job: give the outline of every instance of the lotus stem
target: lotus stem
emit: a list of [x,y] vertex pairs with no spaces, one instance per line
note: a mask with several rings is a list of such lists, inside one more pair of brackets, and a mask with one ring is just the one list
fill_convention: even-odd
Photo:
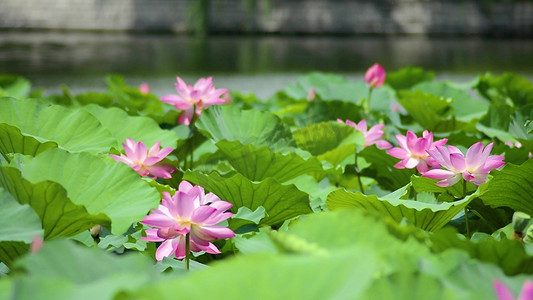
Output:
[[185,248],[186,246],[185,253],[185,268],[188,272],[189,270],[189,265],[190,247],[190,233],[187,233],[185,239],[186,237],[186,243]]
[[369,108],[371,99],[371,95],[372,95],[373,88],[371,88],[373,87],[369,88],[369,92],[366,100],[364,103],[364,108],[365,114],[368,114],[370,110]]
[[[470,230],[468,214],[468,204],[464,209],[465,218],[466,234],[468,239],[472,238],[471,237],[471,233]],[[466,196],[467,186],[467,181],[465,180],[463,180],[463,200]]]
[[358,161],[357,163],[358,157],[358,150],[356,145],[355,150],[355,161],[354,166],[355,164],[355,170],[357,177],[358,182],[361,192],[361,193],[365,194],[365,193],[361,179],[361,178],[358,166]]

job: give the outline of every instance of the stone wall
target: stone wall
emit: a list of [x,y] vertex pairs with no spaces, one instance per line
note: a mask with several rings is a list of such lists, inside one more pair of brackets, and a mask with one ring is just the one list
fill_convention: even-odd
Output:
[[[447,0],[258,0],[211,0],[207,12],[207,30],[212,32],[333,33],[345,34],[358,33],[386,33],[487,34],[533,36],[533,1],[509,2],[505,1]],[[199,11],[190,8],[200,4],[201,0],[0,0],[0,28],[65,29],[100,30],[157,30],[181,32],[195,30],[193,22],[201,17],[190,12]]]

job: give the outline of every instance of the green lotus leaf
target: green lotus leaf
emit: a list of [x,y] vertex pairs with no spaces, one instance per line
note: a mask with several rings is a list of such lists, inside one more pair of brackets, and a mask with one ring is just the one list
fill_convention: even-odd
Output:
[[309,152],[313,155],[319,156],[323,155],[325,160],[326,159],[331,162],[339,162],[345,159],[346,153],[341,147],[348,145],[352,148],[351,152],[352,156],[355,152],[355,145],[363,146],[364,142],[364,137],[362,133],[350,126],[334,121],[330,121],[311,125],[297,130],[293,132],[293,135],[299,148]]
[[510,240],[504,237],[497,240],[486,234],[482,234],[476,233],[471,240],[464,239],[462,235],[459,235],[455,229],[451,228],[444,228],[434,233],[431,237],[431,248],[438,253],[450,249],[459,249],[468,253],[471,257],[479,260],[497,265],[508,275],[516,275],[522,273],[533,274],[533,255],[525,248],[523,244],[515,240]]
[[50,142],[42,142],[35,138],[29,135],[24,135],[19,128],[4,123],[0,123],[0,152],[8,161],[9,159],[8,153],[20,153],[26,155],[36,156],[36,155],[49,149],[58,147],[57,143],[49,141]]
[[0,242],[9,241],[19,241],[27,243],[31,243],[36,236],[42,236],[43,232],[40,220],[34,211],[27,205],[20,205],[7,191],[0,187],[0,207],[3,207],[0,211]]
[[489,73],[480,77],[480,80],[477,86],[477,90],[487,99],[493,102],[505,102],[506,99],[510,99],[516,106],[523,106],[529,104],[533,104],[533,83],[528,79],[512,73],[505,73],[500,76],[493,76]]
[[0,260],[6,264],[11,265],[13,259],[25,253],[28,248],[28,244],[32,242],[34,238],[43,236],[40,219],[32,208],[27,205],[21,205],[4,189],[0,187],[0,207],[3,207],[0,211]]
[[[174,299],[176,294],[188,299],[202,298],[206,295],[215,295],[223,290],[223,298],[232,299],[331,299],[337,297],[341,299],[357,299],[369,285],[375,270],[379,264],[375,255],[368,248],[360,247],[351,251],[325,257],[312,255],[304,256],[274,254],[270,255],[250,255],[217,264],[210,269],[198,271],[185,278],[178,278],[169,280],[141,289],[131,296],[135,295],[141,299]],[[240,285],[227,285],[228,274],[231,274],[231,278]],[[200,284],[203,288],[199,289]]]
[[20,170],[14,167],[6,166],[0,167],[0,186],[7,190],[19,203],[29,205],[33,210],[39,216],[41,225],[44,230],[44,239],[51,239],[63,236],[71,236],[88,229],[97,224],[109,225],[110,221],[107,217],[101,214],[89,214],[83,205],[78,205],[71,201],[67,195],[67,191],[58,183],[50,181],[31,182],[24,178]]
[[405,187],[401,189],[383,197],[378,198],[376,195],[366,195],[359,192],[355,193],[349,192],[345,190],[338,190],[333,192],[328,195],[327,204],[328,208],[332,210],[343,208],[357,208],[372,212],[378,213],[381,215],[390,217],[397,222],[401,222],[404,218],[411,222],[415,226],[428,231],[434,231],[443,227],[456,215],[466,207],[468,203],[478,196],[477,193],[470,195],[459,201],[442,203],[427,203],[411,200],[404,200],[399,198],[407,191]]
[[157,123],[152,118],[137,116],[129,116],[124,110],[117,108],[105,108],[92,104],[82,108],[87,111],[97,118],[100,122],[113,136],[120,143],[124,142],[126,138],[130,138],[136,141],[141,141],[145,143],[148,148],[160,140],[162,147],[176,147],[178,137],[175,132],[161,129]]
[[387,154],[385,150],[381,150],[374,146],[368,146],[358,153],[358,157],[364,158],[364,159],[371,167],[366,168],[362,171],[362,175],[376,179],[378,183],[381,187],[391,191],[395,190],[409,183],[411,176],[415,173],[415,169],[398,169],[393,167],[399,160]]
[[223,200],[230,202],[234,205],[231,209],[235,214],[240,207],[244,206],[254,211],[261,206],[266,210],[266,216],[260,221],[259,225],[274,225],[294,217],[312,212],[309,202],[309,198],[307,194],[299,190],[293,185],[282,185],[272,178],[268,178],[258,183],[254,183],[242,175],[237,173],[230,177],[223,177],[215,172],[206,175],[196,171],[185,172],[184,179],[201,186],[217,195]]
[[17,268],[24,270],[26,274],[13,280],[14,290],[18,299],[114,299],[118,294],[128,291],[132,291],[141,286],[149,284],[159,278],[158,274],[147,257],[140,255],[126,255],[118,257],[97,248],[87,248],[66,240],[47,241],[37,253],[23,258],[17,261]]
[[481,198],[485,204],[494,207],[510,207],[516,211],[520,211],[533,216],[533,203],[532,199],[533,191],[533,160],[529,160],[520,165],[516,165],[508,163],[501,171],[492,171],[493,177],[479,188],[484,191]]
[[[35,99],[19,100],[11,98],[0,98],[0,120],[7,125],[18,128],[20,132],[5,126],[0,127],[2,131],[0,144],[5,145],[0,148],[25,154],[38,153],[41,146],[33,140],[26,142],[27,137],[31,137],[41,143],[54,142],[60,147],[72,152],[90,151],[97,152],[107,152],[111,146],[117,146],[117,142],[106,128],[101,125],[99,121],[88,112],[81,110],[73,110],[57,105],[48,105],[44,102]],[[50,143],[43,147],[51,147]],[[35,149],[30,149],[30,145]]]
[[387,73],[386,80],[386,84],[398,91],[403,90],[409,89],[419,83],[429,81],[433,81],[435,76],[434,72],[425,70],[421,68],[409,66],[398,70]]
[[455,115],[458,120],[468,122],[474,119],[479,119],[487,112],[488,104],[484,101],[478,100],[473,98],[465,91],[455,88],[444,82],[432,83],[424,82],[413,87],[412,90],[418,91],[442,97],[446,99],[452,99],[450,105],[454,110],[453,114]]
[[451,116],[452,110],[450,105],[453,100],[449,98],[442,97],[432,94],[419,91],[401,91],[399,94],[399,102],[414,120],[425,129],[434,132],[444,132],[456,130],[464,127],[464,123],[456,120],[454,116]]
[[[72,154],[57,148],[44,152],[32,159],[17,155],[17,160],[12,161],[11,166],[16,166],[20,171],[23,178],[30,183],[21,188],[17,182],[8,183],[9,186],[15,186],[29,194],[33,190],[28,185],[32,186],[44,181],[52,181],[64,187],[63,196],[58,189],[54,189],[55,193],[59,193],[58,197],[64,197],[68,194],[70,201],[77,206],[82,205],[90,215],[105,215],[111,222],[111,230],[113,234],[122,234],[134,223],[141,220],[151,208],[156,207],[161,199],[157,190],[149,186],[138,174],[125,164],[119,163],[107,156],[84,153]],[[76,220],[74,213],[72,222]],[[44,225],[45,233],[48,228]],[[61,215],[61,210],[56,212]]]
[[27,97],[29,93],[31,88],[31,83],[25,78],[21,76],[10,74],[0,74],[0,97],[9,97],[22,98]]
[[236,106],[214,106],[203,112],[196,124],[197,127],[203,134],[217,142],[224,139],[230,141],[238,141],[244,145],[249,144],[259,147],[266,146],[275,151],[285,152],[295,146],[295,143],[289,128],[275,115],[269,112],[254,110],[246,110],[242,111]]
[[426,274],[421,274],[418,272],[400,271],[389,275],[381,277],[374,281],[371,286],[364,295],[364,299],[440,299],[444,300],[453,299],[463,299],[457,296],[450,287],[446,287],[442,281],[433,276]]
[[284,182],[300,175],[312,172],[323,172],[322,164],[315,157],[310,157],[306,159],[294,152],[285,154],[272,151],[268,146],[257,147],[250,144],[244,145],[237,141],[233,141],[221,140],[215,144],[223,153],[233,167],[244,176],[253,181],[260,181],[269,177],[274,178],[279,182]]

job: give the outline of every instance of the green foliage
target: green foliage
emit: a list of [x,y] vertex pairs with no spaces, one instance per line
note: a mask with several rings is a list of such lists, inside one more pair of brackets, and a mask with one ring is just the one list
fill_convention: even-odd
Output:
[[395,190],[409,183],[411,175],[415,174],[413,169],[397,169],[393,167],[399,160],[389,155],[383,150],[381,150],[374,146],[370,146],[363,149],[357,156],[364,158],[373,168],[367,168],[363,170],[362,174],[366,176],[371,177],[377,180],[379,185],[384,188],[391,191]]
[[399,102],[413,118],[416,122],[426,129],[433,132],[447,132],[460,129],[466,125],[462,122],[456,120],[456,116],[451,114],[452,113],[452,109],[450,105],[452,102],[452,98],[446,98],[432,94],[425,93],[420,91],[403,91],[399,93]]
[[1,188],[0,189],[0,205],[2,209],[0,212],[0,242],[9,241],[20,241],[29,243],[37,236],[42,236],[42,231],[39,218],[29,206],[19,204],[8,192]]
[[273,150],[282,151],[295,146],[290,130],[278,117],[271,113],[263,111],[253,110],[246,110],[242,111],[236,106],[216,106],[210,108],[203,113],[196,124],[201,133],[210,138],[215,142],[225,139],[229,141],[239,141],[244,145],[249,144],[256,146],[267,146]]
[[[59,149],[51,149],[31,159],[20,156],[16,157],[9,166],[2,167],[3,180],[1,185],[13,194],[20,203],[29,203],[39,214],[45,230],[45,237],[66,236],[75,234],[96,224],[111,225],[112,233],[121,234],[127,230],[131,224],[142,219],[149,209],[156,207],[159,200],[158,193],[144,182],[133,170],[125,165],[117,163],[109,157],[96,156],[88,153],[72,154]],[[55,219],[46,223],[46,218],[65,218],[64,223],[58,223]],[[58,207],[54,207],[49,202],[57,203]],[[72,223],[82,223],[72,227]],[[41,197],[46,194],[46,198]]]
[[[495,299],[492,283],[500,280],[517,295],[526,277],[533,273],[530,225],[522,244],[520,235],[512,233],[511,217],[516,210],[532,215],[533,162],[527,155],[533,151],[533,111],[532,82],[513,73],[495,77],[487,73],[471,83],[433,82],[433,72],[411,67],[388,73],[385,85],[371,91],[362,79],[353,81],[336,74],[313,73],[305,75],[266,101],[232,91],[233,104],[209,107],[192,126],[175,125],[180,112],[151,94],[144,94],[117,75],[107,76],[108,91],[75,94],[64,86],[61,94],[42,98],[43,91],[31,91],[27,79],[12,75],[0,76],[0,134],[0,277],[0,298],[43,299],[133,299],[215,297],[226,299],[365,299],[376,298],[419,299]],[[231,239],[212,241],[222,254],[196,253],[191,257],[191,272],[185,271],[185,263],[171,256],[154,263],[155,249],[162,244],[145,241],[147,227],[138,222],[160,203],[163,192],[175,193],[182,178],[232,203],[232,217],[217,226],[228,226],[237,235]],[[398,169],[393,166],[399,161],[374,145],[366,147],[364,133],[335,120],[367,121],[369,125],[385,124],[382,138],[396,144],[393,135],[428,130],[464,151],[475,142],[494,143],[492,154],[505,155],[506,167],[493,171],[486,182],[479,187],[462,181],[451,187],[437,187],[434,180],[417,175],[417,169]],[[162,146],[176,148],[168,162],[179,167],[171,179],[144,179],[127,165],[109,158],[109,152],[119,153],[126,138],[144,142],[148,148],[160,140]],[[30,244],[37,235],[44,238],[43,249],[29,252]],[[317,91],[313,102],[306,101],[312,87]],[[407,113],[390,109],[398,101]],[[472,87],[485,99],[477,99]],[[370,95],[369,111],[364,110]]]
[[533,103],[533,84],[527,79],[512,73],[504,73],[503,75],[495,77],[489,73],[480,77],[477,89],[485,98],[493,102],[505,102],[506,99],[510,99],[515,106],[522,106]]
[[409,89],[417,84],[422,82],[433,81],[435,74],[431,71],[425,71],[424,69],[416,67],[406,67],[395,71],[387,73],[386,82],[387,84],[397,91]]
[[0,187],[0,206],[2,209],[0,212],[0,260],[10,265],[13,259],[26,252],[28,248],[27,244],[31,243],[35,237],[42,237],[43,233],[40,220],[36,213],[27,205],[21,205],[5,190]]
[[31,83],[25,78],[21,76],[10,74],[0,74],[0,97],[6,97],[23,98],[28,96],[31,87]]
[[73,202],[67,195],[67,191],[59,184],[51,181],[32,182],[24,178],[22,172],[15,167],[7,166],[2,166],[0,169],[0,185],[14,196],[19,203],[30,205],[40,218],[41,225],[44,230],[44,238],[49,239],[64,236],[71,236],[88,229],[96,224],[109,224],[109,219],[101,214],[89,214],[86,208]]
[[[34,154],[44,151],[40,147],[50,148],[51,144],[40,146],[35,140],[41,143],[53,142],[62,148],[74,152],[87,151],[102,152],[107,150],[112,146],[116,146],[116,142],[108,130],[102,126],[98,120],[86,111],[80,110],[71,110],[58,105],[48,105],[42,101],[32,99],[18,100],[11,98],[0,98],[0,121],[10,126],[1,126],[2,131],[0,143],[5,146],[1,148],[17,153]],[[5,157],[8,153],[2,153]]]
[[280,184],[274,179],[268,178],[258,183],[253,182],[238,173],[228,177],[223,177],[214,172],[208,175],[197,172],[188,172],[184,174],[184,179],[204,187],[217,195],[223,200],[233,203],[232,211],[235,212],[241,207],[247,207],[252,210],[256,210],[261,205],[265,210],[266,217],[261,220],[260,225],[275,225],[293,217],[312,212],[309,203],[308,195],[300,191],[293,185],[284,185]]
[[299,129],[293,132],[294,138],[298,147],[309,152],[313,155],[317,155],[326,154],[327,152],[334,151],[345,145],[350,145],[353,153],[356,145],[362,146],[364,142],[364,138],[362,133],[347,125],[331,121],[316,124]]
[[416,85],[411,89],[442,97],[444,99],[451,99],[450,106],[453,108],[455,117],[461,121],[468,122],[474,119],[479,118],[486,112],[488,106],[486,102],[472,98],[466,91],[455,88],[444,82],[434,83],[425,82]]
[[507,275],[514,275],[524,273],[533,274],[533,255],[527,251],[522,243],[514,240],[510,240],[505,237],[497,240],[488,235],[480,234],[478,239],[470,241],[457,234],[457,232],[450,228],[446,228],[431,236],[431,246],[434,251],[441,252],[450,249],[460,249],[467,252],[472,258],[498,265]]
[[176,147],[176,142],[178,138],[175,132],[161,129],[155,121],[146,117],[134,116],[130,116],[123,110],[116,108],[105,108],[92,104],[84,107],[83,109],[87,111],[97,118],[104,128],[106,128],[118,142],[125,142],[126,138],[130,138],[136,141],[142,141],[149,147],[150,147],[157,142],[161,142],[161,147]]
[[17,292],[16,296],[22,299],[95,299],[113,299],[121,292],[134,290],[139,286],[146,284],[158,278],[157,273],[152,267],[149,259],[138,254],[127,255],[120,257],[114,256],[97,249],[90,249],[65,240],[60,240],[45,243],[38,253],[25,257],[17,262],[17,269],[23,270],[27,275],[24,277],[14,278],[12,282]]
[[429,231],[434,231],[443,227],[456,215],[466,207],[470,201],[476,197],[476,194],[471,195],[462,200],[448,203],[427,203],[414,200],[409,200],[404,198],[407,191],[407,186],[399,190],[380,198],[374,195],[365,195],[361,193],[353,193],[343,190],[338,190],[329,194],[327,201],[328,208],[332,210],[342,208],[358,208],[367,211],[390,217],[399,223],[405,219],[411,224],[422,229]]
[[484,191],[481,197],[484,203],[493,207],[501,207],[503,206],[532,215],[533,213],[533,203],[532,199],[533,191],[533,177],[530,175],[533,174],[533,161],[531,159],[520,165],[507,164],[503,170],[493,172],[493,178],[483,185],[481,188]]
[[278,182],[283,182],[303,174],[323,171],[321,163],[316,158],[312,157],[305,159],[296,153],[283,154],[273,151],[266,146],[256,147],[250,144],[244,145],[237,141],[233,141],[221,140],[215,144],[223,153],[233,167],[240,173],[252,181],[260,181],[267,178],[275,178]]

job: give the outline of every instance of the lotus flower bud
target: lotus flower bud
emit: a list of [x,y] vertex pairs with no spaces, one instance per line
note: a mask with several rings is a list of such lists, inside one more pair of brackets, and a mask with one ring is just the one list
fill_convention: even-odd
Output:
[[376,63],[368,69],[364,77],[365,81],[370,88],[376,88],[381,86],[384,84],[386,75],[385,69],[380,65]]
[[309,90],[307,97],[308,102],[313,102],[315,100],[316,96],[316,90],[314,86]]

